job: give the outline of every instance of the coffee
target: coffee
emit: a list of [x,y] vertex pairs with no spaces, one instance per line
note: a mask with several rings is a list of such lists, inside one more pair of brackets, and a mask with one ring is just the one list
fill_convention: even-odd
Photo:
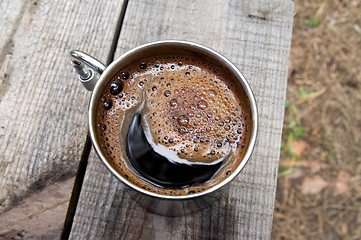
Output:
[[201,54],[189,51],[172,54],[161,54],[137,59],[124,66],[109,82],[104,88],[96,110],[97,120],[97,136],[101,149],[108,161],[118,173],[132,183],[146,190],[166,195],[186,195],[206,190],[218,184],[228,177],[241,163],[247,148],[252,128],[252,117],[249,103],[242,85],[237,78],[213,60]]

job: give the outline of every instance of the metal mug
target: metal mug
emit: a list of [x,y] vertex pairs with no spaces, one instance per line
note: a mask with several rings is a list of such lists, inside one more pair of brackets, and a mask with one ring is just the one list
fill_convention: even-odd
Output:
[[[128,193],[142,206],[150,211],[161,215],[172,216],[178,216],[190,213],[207,207],[223,195],[222,190],[239,174],[246,164],[250,157],[255,145],[258,126],[258,115],[256,103],[254,96],[249,84],[241,72],[230,61],[220,54],[209,48],[192,42],[172,40],[165,40],[144,44],[128,51],[115,60],[108,66],[106,66],[94,58],[80,51],[74,50],[70,52],[72,64],[79,75],[79,79],[86,89],[92,92],[89,109],[89,130],[91,139],[94,147],[100,159],[109,171],[121,182],[127,186]],[[232,73],[242,85],[249,101],[252,115],[252,120],[253,126],[248,147],[242,161],[235,171],[223,181],[209,189],[189,195],[177,196],[164,195],[148,191],[130,182],[119,174],[108,162],[105,156],[102,152],[96,134],[96,107],[103,89],[116,73],[124,66],[137,58],[152,55],[152,53],[158,53],[160,49],[164,51],[172,51],[178,49],[183,49],[203,54],[222,66]],[[99,79],[95,74],[94,71],[100,75]]]

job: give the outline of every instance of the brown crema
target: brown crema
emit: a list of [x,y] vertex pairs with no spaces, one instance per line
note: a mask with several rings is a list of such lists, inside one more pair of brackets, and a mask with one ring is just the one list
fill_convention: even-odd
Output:
[[[121,69],[109,82],[103,90],[97,109],[97,137],[100,143],[101,150],[109,162],[118,172],[122,176],[130,182],[148,191],[166,195],[186,195],[206,190],[218,184],[228,177],[241,163],[247,148],[252,127],[252,116],[248,100],[241,84],[236,77],[204,55],[196,53],[157,55],[135,60]],[[185,187],[177,188],[159,186],[140,174],[132,167],[127,154],[127,136],[130,125],[136,113],[140,113],[145,136],[155,152],[166,157],[172,162],[190,165],[194,164],[211,165],[222,162],[222,165],[212,178],[203,183],[191,184]]]

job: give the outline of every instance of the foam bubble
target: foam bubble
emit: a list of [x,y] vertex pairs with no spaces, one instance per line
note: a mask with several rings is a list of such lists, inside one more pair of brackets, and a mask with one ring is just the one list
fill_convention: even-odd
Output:
[[197,104],[198,108],[199,108],[203,110],[207,108],[208,106],[207,102],[203,100],[201,100],[198,102],[198,106]]
[[170,106],[175,107],[178,105],[178,104],[176,99],[172,99],[170,102]]
[[164,96],[168,97],[171,96],[171,92],[167,90],[167,91],[164,92]]
[[178,124],[182,126],[187,126],[189,121],[188,117],[186,115],[182,115],[178,117]]

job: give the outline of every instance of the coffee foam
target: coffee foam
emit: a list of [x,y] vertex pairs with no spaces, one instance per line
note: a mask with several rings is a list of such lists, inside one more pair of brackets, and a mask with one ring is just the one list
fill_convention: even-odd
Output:
[[[156,56],[137,60],[120,70],[105,87],[97,108],[97,134],[102,149],[109,161],[118,171],[122,176],[140,187],[153,192],[172,195],[182,195],[205,190],[219,183],[235,170],[242,160],[249,140],[249,133],[252,127],[250,120],[251,116],[249,104],[245,99],[245,94],[238,80],[233,80],[232,76],[204,56],[188,54],[190,55],[170,55]],[[209,182],[184,189],[166,189],[155,186],[137,174],[131,166],[127,159],[126,148],[126,134],[133,116],[137,112],[142,114],[144,130],[148,140],[156,152],[168,157],[173,161],[189,164],[215,164],[223,160],[224,165]],[[123,89],[119,95],[113,95],[109,93],[110,85],[117,80],[121,81]],[[104,109],[104,103],[110,98],[112,102],[112,107],[109,111]],[[127,80],[122,79],[123,72],[128,72],[130,76]]]
[[196,66],[184,64],[173,68],[167,67],[171,70],[159,77],[153,78],[146,90],[147,94],[145,108],[141,111],[146,117],[146,122],[148,122],[153,141],[171,151],[175,152],[179,158],[185,160],[189,163],[197,163],[214,164],[225,158],[230,152],[235,150],[244,130],[239,113],[241,109],[234,97],[228,86],[213,73]]

